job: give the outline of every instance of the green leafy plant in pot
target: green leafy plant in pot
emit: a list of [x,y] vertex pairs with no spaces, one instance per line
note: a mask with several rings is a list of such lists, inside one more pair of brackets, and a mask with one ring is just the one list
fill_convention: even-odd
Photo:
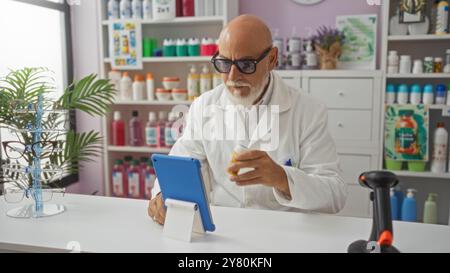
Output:
[[[35,121],[37,111],[22,111],[19,115],[15,109],[29,109],[30,105],[37,106],[39,101],[44,100],[43,109],[46,114],[42,117],[41,126],[43,130],[39,136],[41,145],[39,149],[51,151],[40,154],[40,159],[53,167],[57,168],[66,174],[76,174],[84,163],[95,160],[93,158],[101,154],[103,140],[99,132],[94,131],[84,132],[76,132],[67,126],[68,117],[60,118],[60,113],[68,113],[72,110],[79,110],[95,117],[103,116],[108,113],[117,91],[109,80],[99,79],[93,73],[69,85],[59,98],[54,98],[56,87],[50,71],[45,68],[25,68],[12,71],[0,80],[0,127],[10,129],[17,137],[17,143],[22,144],[26,147],[32,147],[35,142],[35,134],[20,129]],[[33,180],[31,173],[23,179],[19,179],[19,173],[11,172],[3,172],[0,183],[11,183],[21,189],[26,190],[32,186]],[[31,166],[35,155],[33,149],[21,150],[22,156],[20,160],[26,165]],[[58,187],[58,181],[53,181],[49,179],[42,179],[42,183],[48,183],[50,187]],[[56,132],[51,129],[61,127],[67,127],[62,131]],[[2,156],[4,161],[7,156]]]

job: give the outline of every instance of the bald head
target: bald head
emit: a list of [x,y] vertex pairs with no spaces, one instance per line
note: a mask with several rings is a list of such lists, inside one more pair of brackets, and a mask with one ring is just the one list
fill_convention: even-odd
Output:
[[230,22],[222,31],[219,38],[219,51],[222,51],[226,46],[227,50],[234,51],[238,50],[240,51],[257,54],[272,46],[272,36],[270,30],[264,22],[256,16],[250,15],[241,15]]

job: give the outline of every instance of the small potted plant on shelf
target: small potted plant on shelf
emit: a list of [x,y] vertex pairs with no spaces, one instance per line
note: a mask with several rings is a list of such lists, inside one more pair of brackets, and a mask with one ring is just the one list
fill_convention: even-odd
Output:
[[318,29],[316,35],[310,38],[314,42],[317,54],[319,56],[320,64],[320,69],[325,70],[337,69],[337,63],[338,59],[342,53],[342,47],[345,41],[345,37],[344,33],[334,28],[323,26]]

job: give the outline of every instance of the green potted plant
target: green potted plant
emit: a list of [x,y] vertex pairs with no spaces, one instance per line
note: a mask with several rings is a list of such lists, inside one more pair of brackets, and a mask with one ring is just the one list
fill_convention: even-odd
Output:
[[[61,96],[55,100],[49,100],[55,89],[54,81],[49,75],[50,71],[45,68],[25,68],[18,70],[12,71],[0,80],[0,128],[8,128],[9,130],[20,129],[36,120],[36,111],[25,112],[18,114],[13,109],[26,109],[27,105],[37,105],[39,98],[43,98],[45,102],[44,108],[47,114],[42,120],[42,129],[55,128],[61,125],[62,120],[58,117],[58,113],[74,110],[79,110],[95,117],[102,116],[109,112],[109,106],[113,101],[116,91],[109,80],[99,79],[93,74],[86,77],[69,85]],[[40,157],[52,166],[56,166],[66,174],[73,174],[78,172],[80,167],[85,163],[93,160],[92,157],[99,155],[101,151],[102,136],[97,131],[79,132],[68,129],[62,133],[49,130],[40,134],[40,141],[45,144],[42,148],[53,148],[44,146],[50,143],[56,143],[56,152],[43,153]],[[30,175],[26,182],[18,180],[14,173],[7,174],[3,173],[3,178],[0,183],[13,183],[24,190],[31,186],[33,180]],[[33,145],[34,139],[33,133],[17,131],[17,141],[24,145]],[[33,152],[25,150],[21,159],[31,166],[33,159]],[[52,141],[62,134],[65,134],[65,141]]]
[[316,52],[319,57],[320,63],[320,67],[322,70],[333,69],[337,69],[337,63],[338,59],[342,53],[342,46],[345,41],[345,37],[344,33],[334,28],[322,26],[318,29],[316,34],[310,39],[315,43]]

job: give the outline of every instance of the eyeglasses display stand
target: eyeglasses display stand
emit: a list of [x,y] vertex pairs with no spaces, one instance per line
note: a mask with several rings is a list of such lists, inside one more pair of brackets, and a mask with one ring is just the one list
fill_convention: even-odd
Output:
[[[65,211],[65,207],[60,204],[54,204],[45,202],[43,195],[43,189],[42,184],[46,178],[41,175],[46,171],[46,167],[42,168],[41,161],[41,156],[43,152],[43,147],[40,146],[43,131],[42,126],[43,114],[45,111],[43,108],[43,97],[39,96],[35,111],[34,127],[27,132],[32,134],[33,142],[36,144],[33,144],[32,163],[30,167],[19,169],[16,168],[12,173],[16,172],[16,177],[24,176],[31,177],[32,181],[31,185],[27,188],[23,189],[22,195],[31,196],[34,204],[29,203],[20,207],[13,208],[5,213],[9,216],[15,218],[39,218],[52,216],[60,214]],[[53,131],[46,128],[45,133],[51,132]],[[55,128],[54,132],[59,132],[62,130],[56,130]],[[17,129],[17,131],[23,131],[23,129]],[[5,170],[9,170],[7,166]],[[19,114],[20,110],[17,111]]]

